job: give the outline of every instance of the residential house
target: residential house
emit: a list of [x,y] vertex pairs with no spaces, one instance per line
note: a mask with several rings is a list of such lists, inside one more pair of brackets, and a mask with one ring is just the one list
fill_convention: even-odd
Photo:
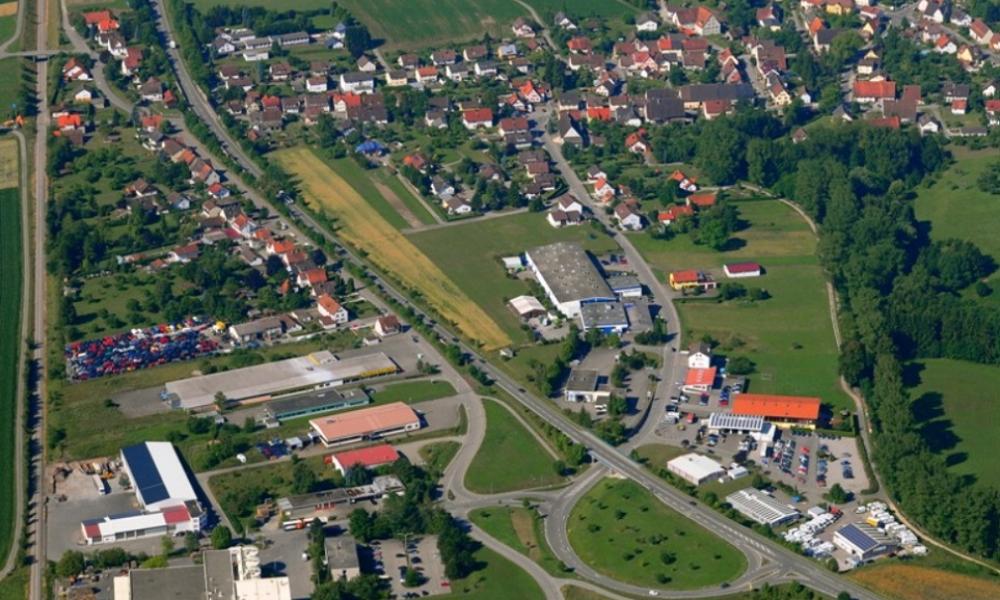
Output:
[[637,31],[644,32],[655,32],[659,27],[659,22],[653,14],[648,12],[646,12],[635,18],[635,27]]
[[349,321],[349,312],[340,303],[328,294],[323,294],[318,296],[316,301],[319,314],[329,320],[335,325],[346,323]]
[[122,58],[120,67],[123,75],[128,76],[132,76],[141,65],[143,57],[142,49],[138,47],[129,47],[125,49],[125,54]]
[[374,76],[369,73],[349,72],[340,74],[339,88],[341,92],[348,93],[369,94],[374,92],[375,84]]
[[164,91],[162,83],[156,77],[152,77],[139,87],[139,93],[141,100],[149,102],[162,102],[164,98]]
[[692,207],[687,205],[671,205],[667,210],[659,212],[657,216],[658,222],[665,226],[668,226],[683,218],[689,218],[693,216],[694,212]]
[[493,126],[493,113],[491,109],[487,108],[479,108],[464,111],[462,114],[462,122],[466,129],[473,130],[480,128],[488,128]]
[[896,95],[896,83],[888,80],[871,81],[873,80],[856,80],[853,86],[853,100],[859,103],[873,103],[880,102],[887,99],[894,99]]
[[89,70],[79,61],[74,57],[70,57],[64,65],[62,72],[63,79],[66,81],[91,81],[91,76]]
[[614,207],[614,214],[619,226],[626,230],[637,231],[643,229],[643,220],[641,215],[635,212],[627,203],[623,202]]
[[519,38],[534,38],[536,34],[533,26],[524,17],[518,17],[512,24],[511,28],[514,35]]
[[430,189],[433,194],[441,199],[452,197],[456,192],[454,185],[439,175],[435,175],[431,180]]

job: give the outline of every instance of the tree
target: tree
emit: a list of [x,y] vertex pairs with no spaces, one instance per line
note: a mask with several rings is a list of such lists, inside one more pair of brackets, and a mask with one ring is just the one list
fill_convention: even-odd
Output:
[[352,57],[356,59],[363,55],[367,49],[371,46],[371,37],[367,28],[360,24],[355,24],[347,27],[345,34],[345,44]]
[[173,552],[175,545],[172,537],[168,535],[163,535],[160,539],[161,552],[162,556],[167,557]]
[[315,487],[317,480],[316,474],[308,464],[295,457],[293,459],[291,488],[293,493],[298,494],[303,494],[311,492]]
[[65,552],[56,564],[56,573],[59,577],[66,578],[74,577],[83,571],[85,567],[85,559],[83,554],[78,551],[70,550]]
[[844,504],[850,500],[850,494],[845,490],[842,487],[839,483],[835,483],[830,489],[827,496],[830,501],[839,504]]
[[211,543],[213,548],[219,550],[229,548],[232,544],[232,534],[229,528],[223,525],[219,525],[211,532]]
[[728,372],[735,375],[748,375],[755,371],[755,365],[753,361],[747,357],[743,356],[734,356],[728,359],[726,367]]
[[608,405],[608,413],[613,417],[617,417],[625,415],[628,411],[628,403],[626,398],[618,395],[612,395],[609,400]]
[[196,552],[200,549],[200,542],[198,534],[195,532],[187,532],[184,539],[185,549],[188,554],[192,554]]
[[424,583],[424,579],[420,572],[412,568],[407,568],[404,577],[403,585],[406,587],[418,587]]

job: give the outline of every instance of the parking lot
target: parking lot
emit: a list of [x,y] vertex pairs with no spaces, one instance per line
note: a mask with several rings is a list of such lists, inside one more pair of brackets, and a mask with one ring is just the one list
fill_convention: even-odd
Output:
[[[414,598],[426,596],[445,594],[450,592],[450,584],[444,574],[444,569],[438,553],[436,536],[412,537],[405,542],[394,539],[371,543],[375,571],[389,580],[395,598]],[[403,577],[407,568],[414,569],[422,575],[423,584],[413,587],[405,587]]]

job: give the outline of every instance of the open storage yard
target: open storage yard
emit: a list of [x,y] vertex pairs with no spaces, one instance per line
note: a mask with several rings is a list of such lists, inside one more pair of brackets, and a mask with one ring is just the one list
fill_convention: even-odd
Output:
[[596,255],[617,250],[617,246],[610,237],[588,226],[553,229],[546,221],[543,214],[523,213],[475,222],[469,222],[408,235],[409,240],[419,248],[438,266],[472,299],[477,302],[513,340],[527,340],[519,321],[506,304],[505,300],[532,292],[525,281],[508,277],[500,260],[501,257],[518,255],[531,248],[560,241],[575,241]]
[[661,503],[646,490],[633,481],[608,479],[600,482],[583,497],[573,509],[567,526],[570,543],[581,560],[602,573],[638,585],[676,589],[692,589],[721,584],[739,576],[746,567],[746,561],[740,552],[721,539]]
[[997,431],[995,425],[1000,422],[1000,405],[993,390],[1000,389],[1000,367],[947,359],[927,359],[911,364],[911,369],[920,382],[911,390],[914,414],[922,424],[922,433],[931,449],[946,455],[946,461],[955,473],[974,477],[979,483],[1000,487],[1000,472],[994,458]]
[[505,406],[495,401],[483,399],[487,420],[486,435],[466,474],[465,482],[470,491],[481,493],[499,493],[560,483],[564,479],[555,473],[553,466],[556,457],[546,448],[542,446]]
[[774,200],[735,203],[748,227],[734,235],[734,250],[719,252],[692,243],[688,235],[680,235],[666,242],[643,235],[633,236],[633,241],[646,259],[663,273],[684,269],[702,269],[713,272],[720,283],[727,281],[721,270],[724,263],[754,261],[761,263],[765,271],[763,277],[738,280],[744,286],[765,288],[772,297],[762,301],[695,299],[679,302],[677,306],[687,340],[698,340],[706,333],[719,342],[718,354],[748,356],[756,365],[756,371],[750,375],[750,392],[820,396],[823,402],[838,410],[853,408],[853,404],[838,386],[837,358],[838,354],[830,316],[825,277],[815,255],[815,238],[802,218],[786,205]]
[[464,334],[483,343],[486,348],[495,349],[509,345],[510,337],[436,265],[385,219],[348,184],[310,150],[305,148],[278,151],[273,156],[281,166],[301,179],[302,190],[307,202],[318,210],[325,210],[337,218],[340,226],[338,234],[353,246],[366,252],[369,258],[381,268],[391,272],[408,287],[420,292],[425,299],[448,320],[454,322]]

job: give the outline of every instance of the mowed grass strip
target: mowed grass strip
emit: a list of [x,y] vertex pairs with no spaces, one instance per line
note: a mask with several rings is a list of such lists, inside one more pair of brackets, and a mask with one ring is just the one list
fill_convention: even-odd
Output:
[[922,424],[922,434],[934,450],[943,454],[952,471],[960,475],[971,475],[980,483],[1000,488],[1000,473],[994,456],[1000,413],[1000,367],[950,359],[928,359],[915,362],[914,371],[919,371],[919,384],[910,391],[914,412]]
[[877,564],[851,573],[849,577],[884,596],[898,600],[952,600],[958,598],[965,600],[994,600],[1000,597],[1000,582],[939,569],[935,569],[922,566],[902,564],[896,561],[881,561]]
[[466,473],[465,484],[469,490],[478,493],[499,493],[563,483],[564,478],[556,474],[553,466],[556,459],[547,448],[543,447],[506,407],[495,401],[484,399],[483,403],[486,414],[486,432],[485,437]]
[[596,570],[618,580],[637,585],[680,590],[718,585],[738,577],[746,568],[746,559],[736,548],[662,503],[640,485],[630,480],[604,479],[581,498],[570,514],[567,529],[570,543],[580,559]]
[[388,49],[409,48],[420,48],[452,41],[477,38],[486,33],[497,36],[510,34],[509,24],[519,16],[529,17],[528,11],[513,0],[405,0],[341,0],[341,4],[368,27],[374,38],[385,40]]
[[486,349],[497,349],[510,345],[511,338],[435,264],[385,219],[349,185],[307,147],[277,151],[273,157],[282,167],[299,178],[305,199],[312,207],[327,211],[339,220],[340,228],[337,234],[355,247],[365,251],[370,259],[379,267],[396,275],[407,287],[416,290],[447,320],[453,323],[467,336],[482,343]]
[[718,281],[727,282],[721,267],[730,262],[754,261],[763,264],[766,273],[760,278],[733,280],[749,287],[762,287],[770,293],[770,298],[760,302],[698,300],[677,302],[677,306],[686,341],[696,340],[707,334],[720,341],[720,354],[748,356],[757,364],[756,372],[750,375],[750,388],[753,392],[817,396],[836,411],[853,408],[852,400],[839,388],[838,355],[829,308],[825,277],[815,255],[816,239],[805,221],[791,208],[776,200],[736,202],[741,218],[749,226],[734,235],[733,249],[722,252],[694,244],[686,233],[669,240],[656,240],[643,233],[631,238],[644,257],[663,274],[682,269],[702,269],[714,273]]
[[480,547],[472,556],[483,568],[473,572],[464,579],[454,579],[450,581],[451,594],[433,597],[440,600],[458,597],[468,597],[477,600],[541,600],[546,597],[533,577],[512,562],[486,547]]
[[471,521],[490,535],[511,548],[527,556],[544,568],[549,573],[564,578],[568,574],[561,569],[561,563],[548,545],[542,532],[540,519],[534,510],[521,507],[492,507],[473,510],[469,516]]
[[22,264],[20,197],[18,188],[0,189],[0,280],[3,284],[0,288],[0,564],[4,562],[10,549],[15,511],[15,458],[18,369],[19,362],[22,279]]
[[457,393],[452,384],[446,381],[433,381],[424,380],[420,381],[408,381],[389,384],[372,394],[373,403],[383,404],[394,402],[417,403],[452,396]]

